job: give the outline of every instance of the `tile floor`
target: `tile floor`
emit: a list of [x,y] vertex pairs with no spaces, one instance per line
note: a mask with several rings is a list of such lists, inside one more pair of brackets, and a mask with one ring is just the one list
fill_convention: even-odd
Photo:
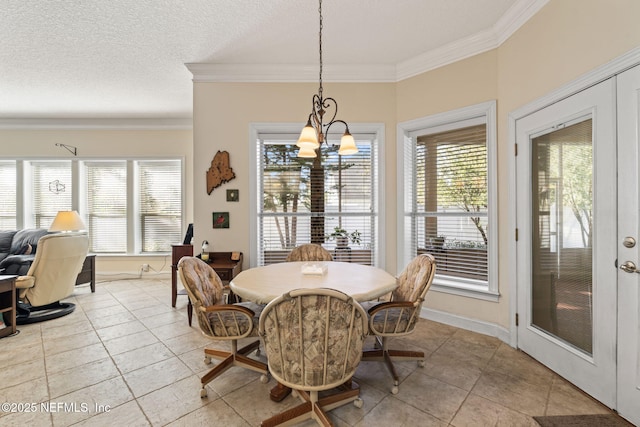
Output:
[[[198,327],[189,328],[186,318],[186,296],[179,297],[177,309],[170,308],[170,280],[148,279],[144,280],[125,280],[99,283],[94,294],[85,286],[79,287],[69,300],[78,304],[75,312],[65,317],[41,323],[20,326],[20,335],[0,340],[0,402],[14,403],[13,408],[22,412],[0,412],[0,426],[66,426],[71,425],[112,426],[198,426],[258,426],[261,420],[298,403],[291,395],[280,403],[270,402],[268,392],[275,383],[261,384],[257,373],[234,367],[210,384],[208,398],[201,400],[199,377],[209,369],[203,360],[203,348],[213,342],[200,334]],[[390,393],[390,377],[381,362],[361,363],[356,375],[364,405],[361,409],[348,405],[331,411],[330,416],[337,426],[537,426],[532,416],[545,415],[608,413],[607,409],[529,357],[494,338],[422,319],[414,334],[395,342],[396,347],[421,348],[427,356],[426,366],[420,369],[415,362],[398,363],[402,381],[397,396]]]

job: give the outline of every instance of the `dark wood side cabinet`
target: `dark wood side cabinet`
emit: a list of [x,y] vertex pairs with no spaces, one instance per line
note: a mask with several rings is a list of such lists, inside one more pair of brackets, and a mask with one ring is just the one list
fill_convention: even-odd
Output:
[[243,255],[241,252],[209,252],[209,258],[206,262],[214,269],[224,284],[228,284],[234,277],[242,271]]
[[96,255],[87,255],[85,259],[81,270],[77,277],[75,286],[89,282],[91,291],[93,294],[95,291],[95,261]]
[[4,315],[3,316],[6,327],[0,330],[0,338],[15,334],[16,332],[16,292],[15,281],[17,277],[16,275],[0,275],[0,315]]
[[172,307],[175,307],[178,293],[177,290],[177,269],[178,263],[182,257],[187,256],[193,256],[193,245],[187,244],[177,244],[172,246],[172,253],[171,274],[172,296]]

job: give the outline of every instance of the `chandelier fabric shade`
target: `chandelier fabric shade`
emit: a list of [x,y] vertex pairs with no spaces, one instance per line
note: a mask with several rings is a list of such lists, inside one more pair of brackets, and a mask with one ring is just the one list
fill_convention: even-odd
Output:
[[[322,6],[322,0],[319,0],[319,85],[318,93],[313,95],[312,102],[312,110],[307,122],[301,133],[296,145],[300,148],[297,155],[298,157],[309,158],[314,158],[318,156],[322,142],[328,143],[326,136],[331,126],[336,123],[342,123],[345,127],[345,132],[341,139],[340,147],[338,153],[341,155],[350,155],[358,153],[358,148],[352,135],[350,134],[348,125],[345,121],[336,119],[337,111],[337,102],[332,98],[323,98],[322,73],[323,68],[322,53],[322,31],[323,27]],[[333,114],[327,123],[323,123],[324,116],[332,109]]]
[[339,155],[350,155],[358,153],[358,149],[356,145],[354,137],[350,134],[348,129],[342,137],[339,151]]
[[305,158],[313,158],[317,157],[315,149],[307,146],[308,147],[301,147],[298,153],[298,157]]
[[303,149],[303,148],[315,150],[320,146],[316,132],[315,128],[312,126],[309,120],[301,132],[301,133],[296,145],[300,148]]

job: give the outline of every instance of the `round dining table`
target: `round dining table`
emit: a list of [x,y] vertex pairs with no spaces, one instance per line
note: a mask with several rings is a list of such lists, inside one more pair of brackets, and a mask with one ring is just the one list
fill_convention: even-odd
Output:
[[339,290],[352,297],[359,302],[373,300],[390,292],[396,288],[396,278],[380,268],[353,263],[329,261],[323,262],[311,262],[300,261],[273,264],[244,270],[231,280],[230,287],[233,293],[246,300],[261,304],[265,304],[282,295],[292,290],[302,288],[329,288]]
[[[233,293],[243,299],[260,304],[266,304],[278,297],[292,290],[302,288],[329,288],[339,290],[350,296],[359,302],[374,300],[394,290],[397,285],[396,278],[382,269],[370,266],[345,262],[325,261],[299,261],[273,264],[244,270],[232,279],[229,285]],[[279,402],[292,392],[290,388],[279,383],[270,390],[270,397],[272,401]],[[356,383],[350,381],[348,387],[354,389],[359,387]]]

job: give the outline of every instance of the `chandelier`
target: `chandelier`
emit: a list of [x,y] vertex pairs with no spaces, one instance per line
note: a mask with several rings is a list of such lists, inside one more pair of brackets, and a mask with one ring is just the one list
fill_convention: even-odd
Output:
[[[332,97],[324,98],[323,96],[322,73],[323,69],[322,50],[322,31],[323,27],[322,8],[322,0],[319,0],[319,86],[318,93],[313,95],[312,102],[312,110],[296,144],[300,149],[297,157],[314,158],[318,156],[321,144],[326,141],[326,137],[331,126],[335,123],[342,123],[345,127],[345,131],[341,139],[340,145],[338,153],[341,155],[347,155],[356,154],[358,150],[353,137],[350,133],[348,125],[345,121],[336,119],[337,111],[337,102]],[[333,114],[327,123],[323,122],[325,114],[329,112],[328,110],[332,110]]]

